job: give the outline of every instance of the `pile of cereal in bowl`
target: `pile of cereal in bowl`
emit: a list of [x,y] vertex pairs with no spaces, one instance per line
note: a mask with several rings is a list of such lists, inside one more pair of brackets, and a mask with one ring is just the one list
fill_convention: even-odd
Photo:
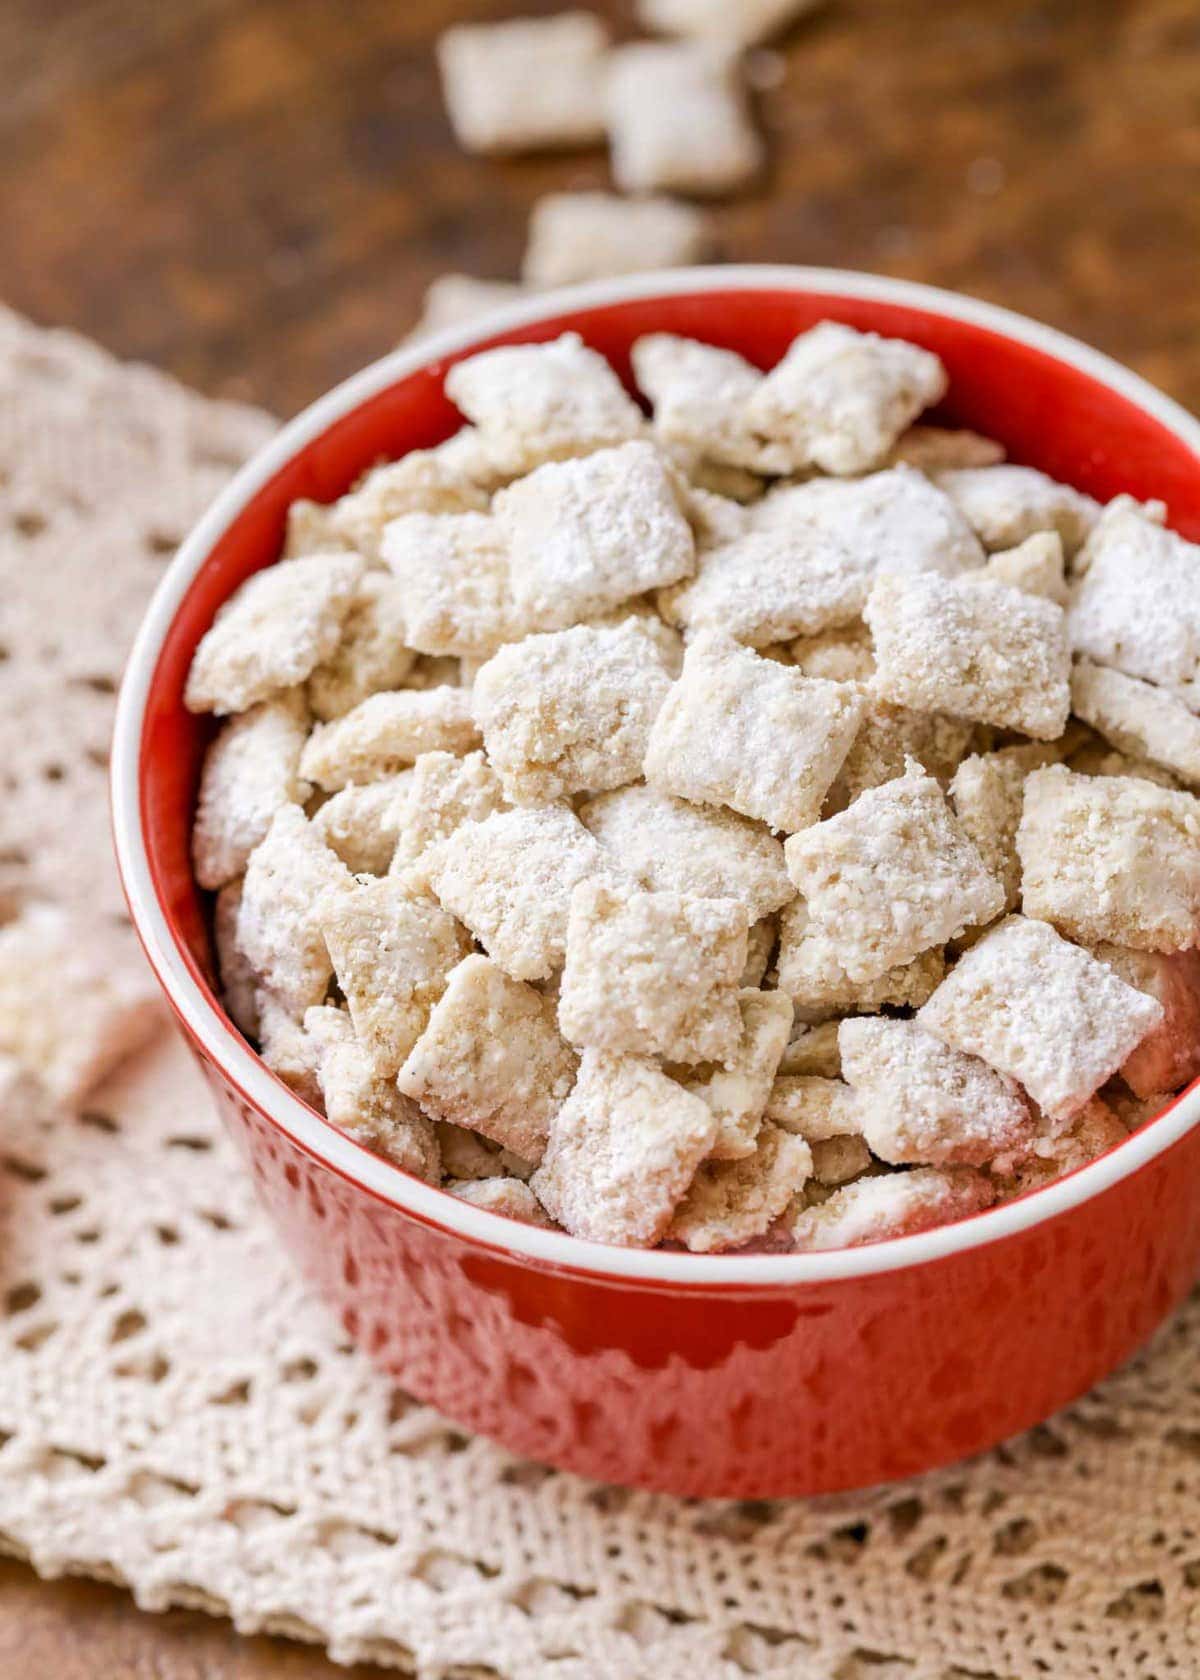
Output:
[[445,388],[468,422],[447,443],[375,468],[335,504],[292,506],[285,555],[236,591],[196,650],[186,702],[223,720],[204,767],[193,836],[196,877],[214,897],[214,934],[227,1010],[280,1078],[353,1139],[468,1203],[603,1243],[710,1251],[828,1249],[920,1231],[1038,1188],[1109,1150],[1200,1072],[1200,679],[1200,550],[1166,529],[1164,508],[1121,497],[1103,508],[972,433],[918,423],[947,389],[941,362],[923,349],[826,322],[801,335],[766,375],[730,351],[662,334],[637,341],[632,361],[651,419],[578,336],[479,353],[450,369]]

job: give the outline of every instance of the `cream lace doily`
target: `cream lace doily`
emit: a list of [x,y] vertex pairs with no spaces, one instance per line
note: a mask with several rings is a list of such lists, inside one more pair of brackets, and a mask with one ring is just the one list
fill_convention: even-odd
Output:
[[[0,1544],[47,1573],[81,1571],[125,1583],[144,1607],[198,1603],[248,1630],[278,1630],[325,1644],[336,1659],[372,1659],[433,1680],[479,1673],[509,1680],[740,1680],[748,1674],[803,1680],[1164,1680],[1200,1669],[1200,1302],[1179,1313],[1148,1353],[1084,1402],[998,1452],[916,1482],[830,1501],[735,1504],[684,1502],[597,1486],[514,1459],[394,1390],[351,1349],[291,1274],[235,1165],[187,1054],[169,1033],[72,1115],[35,1108],[0,1121]],[[271,430],[264,415],[200,400],[147,370],[120,367],[90,345],[0,315],[0,754],[6,786],[0,822],[0,887],[121,909],[108,851],[103,767],[115,680],[139,611],[173,544],[237,461]]]

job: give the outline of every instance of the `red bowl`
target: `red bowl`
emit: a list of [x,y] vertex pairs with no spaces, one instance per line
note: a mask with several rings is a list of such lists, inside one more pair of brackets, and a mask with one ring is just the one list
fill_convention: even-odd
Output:
[[952,386],[942,417],[1000,438],[1010,454],[1105,500],[1120,491],[1165,499],[1179,531],[1200,538],[1200,425],[1134,375],[1068,338],[998,309],[920,286],[847,273],[786,268],[722,268],[640,277],[553,294],[383,359],[305,411],[240,473],[183,545],[153,600],[130,660],[119,704],[112,771],[116,849],[135,926],[282,1239],[357,1342],[404,1387],[464,1425],[524,1454],[595,1477],[691,1495],[778,1496],[844,1489],[905,1476],[977,1451],[1047,1416],[1124,1360],[1183,1296],[1200,1269],[1200,1090],[1195,1086],[1105,1158],[1021,1200],[943,1229],[854,1250],[810,1255],[708,1256],[613,1249],[505,1220],[415,1180],[338,1133],[271,1074],[226,1018],[217,999],[206,912],[190,872],[189,835],[200,762],[212,725],[187,713],[180,698],[194,648],[222,602],[249,574],[277,559],[290,501],[337,497],[374,461],[443,440],[459,421],[442,388],[450,363],[488,344],[543,340],[574,328],[628,376],[631,341],[657,330],[702,337],[770,366],[797,333],[825,317],[916,341],[944,358]]

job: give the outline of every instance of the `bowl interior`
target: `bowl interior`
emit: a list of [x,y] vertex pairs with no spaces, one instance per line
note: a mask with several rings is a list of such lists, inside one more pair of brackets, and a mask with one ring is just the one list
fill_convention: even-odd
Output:
[[933,419],[974,428],[1002,441],[1012,460],[1037,467],[1104,501],[1120,492],[1167,501],[1172,525],[1188,537],[1200,538],[1200,459],[1165,420],[1104,379],[1044,347],[1007,334],[996,325],[885,296],[852,295],[794,285],[725,285],[715,272],[711,289],[631,296],[556,313],[490,336],[481,334],[457,352],[400,376],[302,440],[280,470],[245,500],[199,567],[164,636],[148,694],[138,757],[141,821],[151,877],[171,932],[193,977],[219,1010],[207,909],[190,870],[190,831],[201,762],[214,725],[186,711],[181,696],[193,651],[221,604],[246,577],[279,557],[289,503],[301,497],[327,502],[344,492],[371,464],[443,441],[462,423],[443,391],[444,373],[454,360],[495,344],[545,340],[575,329],[630,381],[629,348],[639,336],[655,330],[693,336],[737,351],[762,368],[775,364],[797,333],[825,318],[911,340],[941,355],[950,375],[950,394]]

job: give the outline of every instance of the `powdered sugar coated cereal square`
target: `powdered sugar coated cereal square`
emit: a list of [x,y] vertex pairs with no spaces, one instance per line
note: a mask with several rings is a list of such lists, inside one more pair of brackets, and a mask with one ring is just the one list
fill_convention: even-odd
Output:
[[479,481],[481,472],[487,472],[476,452],[464,453],[463,443],[471,438],[470,428],[465,429],[434,449],[411,451],[394,462],[383,463],[369,470],[353,489],[333,504],[332,519],[337,536],[356,551],[373,560],[379,559],[384,530],[392,520],[412,514],[451,515],[472,511],[487,511],[487,486]]
[[845,476],[869,471],[882,463],[901,434],[922,410],[941,400],[948,382],[940,359],[917,346],[824,321],[797,338],[751,400],[749,420],[763,435],[788,446],[794,469],[814,465],[831,474]]
[[645,761],[646,781],[668,793],[703,804],[724,805],[787,832],[817,820],[821,804],[849,749],[862,717],[864,701],[855,687],[805,677],[777,663],[762,658],[722,634],[703,631],[687,649],[682,675],[672,688],[651,730]]
[[237,922],[237,945],[262,981],[297,1020],[306,1008],[322,1003],[332,969],[320,918],[326,899],[337,899],[351,890],[354,880],[340,859],[321,840],[298,805],[286,804],[275,813],[266,837],[249,857]]
[[1085,541],[1101,510],[1093,499],[1031,467],[1003,463],[993,466],[952,470],[938,474],[938,484],[952,497],[988,549],[1011,549],[1038,532],[1057,532],[1068,555],[1073,554]]
[[1065,574],[1065,559],[1062,539],[1056,531],[1035,533],[1015,547],[994,552],[979,575],[984,578],[1043,597],[1065,608],[1069,595]]
[[325,801],[310,819],[313,830],[353,873],[382,875],[387,872],[393,859],[401,829],[405,826],[414,776],[413,771],[403,771],[397,775],[361,785],[352,783]]
[[995,1200],[995,1189],[983,1174],[967,1169],[918,1168],[910,1171],[863,1178],[836,1191],[826,1202],[798,1212],[791,1229],[795,1250],[809,1252],[850,1247],[918,1233],[983,1211]]
[[265,836],[275,811],[286,802],[303,803],[310,791],[298,774],[299,757],[307,734],[308,714],[301,691],[292,689],[274,699],[263,702],[225,723],[205,755],[192,838],[192,853],[196,878],[201,887],[213,891],[242,874],[249,856]]
[[700,553],[695,577],[658,597],[662,615],[692,635],[703,629],[717,630],[753,647],[761,647],[854,622],[862,609],[870,579],[870,565],[834,538],[816,529],[799,525],[791,528],[753,531]]
[[364,565],[357,555],[341,552],[314,555],[278,563],[252,575],[223,606],[196,650],[186,683],[185,703],[192,712],[241,712],[278,691],[300,684],[335,652],[343,623],[355,600]]
[[569,148],[593,143],[602,137],[604,124],[602,91],[609,36],[601,20],[586,11],[570,11],[548,18],[521,18],[493,24],[460,24],[444,32],[436,46],[446,104],[457,139],[467,151],[489,153]]
[[505,802],[499,780],[481,751],[460,758],[444,752],[421,754],[413,766],[410,795],[406,802],[392,861],[392,872],[400,872],[418,861],[430,846],[447,837],[467,821],[481,821],[503,807]]
[[522,271],[528,286],[543,289],[628,273],[690,265],[703,260],[712,245],[708,221],[698,209],[664,197],[633,200],[608,193],[585,191],[552,193],[538,200],[533,207]]
[[704,459],[765,473],[779,473],[789,470],[789,451],[756,435],[746,417],[747,405],[764,378],[757,368],[737,353],[672,334],[658,333],[638,338],[632,347],[632,363],[638,386],[653,405],[655,434],[686,461]]
[[1179,699],[1167,690],[1082,658],[1076,662],[1071,678],[1072,710],[1123,753],[1150,760],[1192,787],[1200,787],[1200,719]]
[[300,774],[327,791],[336,791],[352,781],[367,782],[394,775],[429,750],[465,753],[479,744],[479,734],[471,714],[470,691],[446,685],[424,690],[388,691],[372,695],[342,717],[317,727],[309,737],[301,757]]
[[320,1005],[305,1012],[304,1031],[314,1041],[316,1073],[327,1119],[350,1137],[418,1177],[435,1184],[440,1181],[440,1156],[433,1124],[412,1101],[398,1091],[393,1080],[379,1075],[373,1060],[357,1040],[349,1015],[342,1009]]
[[1021,871],[1016,849],[1016,835],[1022,812],[1025,780],[1030,773],[1056,757],[1057,745],[1042,747],[1029,744],[968,756],[955,771],[949,790],[957,819],[979,852],[989,872],[999,879],[1005,890],[1005,909],[1013,909],[1019,900]]
[[498,1176],[480,1180],[452,1183],[447,1185],[450,1194],[476,1207],[527,1223],[550,1228],[553,1223],[528,1185],[518,1178]]
[[381,539],[381,556],[396,582],[404,607],[404,636],[411,646],[428,654],[484,658],[531,627],[529,616],[518,609],[513,597],[508,550],[501,529],[492,517],[475,512],[453,515],[410,514],[390,522]]
[[747,917],[743,907],[732,900],[691,898],[592,881],[580,884],[572,892],[558,1018],[564,1036],[573,1044],[631,1055],[661,1055],[678,1062],[723,1061],[736,1055],[742,1035],[738,985],[746,961]]
[[715,1137],[717,1121],[704,1102],[684,1090],[646,1059],[585,1051],[574,1090],[553,1121],[546,1153],[530,1184],[543,1206],[569,1233],[592,1241],[649,1248],[660,1240]]
[[862,1136],[849,1134],[829,1138],[810,1145],[813,1167],[811,1184],[805,1186],[806,1193],[814,1186],[837,1188],[867,1173],[872,1167],[871,1152]]
[[1177,1090],[1200,1074],[1200,951],[1192,950],[1168,954],[1135,950],[1107,943],[1096,947],[1094,953],[1130,985],[1160,1002],[1165,1013],[1161,1024],[1150,1032],[1120,1067],[1120,1076],[1139,1098]]
[[1131,987],[1088,952],[1062,938],[1048,923],[1016,915],[1008,917],[964,954],[916,1017],[919,1025],[954,1048],[977,1057],[1019,1082],[1052,1120],[1069,1120],[1119,1067],[1163,1017],[1161,1004]]
[[814,1075],[782,1075],[774,1079],[765,1109],[768,1120],[813,1144],[844,1136],[860,1135],[864,1127],[859,1100],[849,1085],[839,1078]]
[[236,940],[237,921],[242,893],[241,879],[227,883],[216,893],[213,906],[213,941],[221,987],[221,998],[227,1012],[236,1025],[247,1037],[256,1038],[259,1030],[258,1007],[258,979],[251,965],[238,948]]
[[945,971],[945,958],[941,946],[930,947],[908,963],[898,965],[867,981],[853,981],[840,961],[840,942],[837,929],[828,932],[810,916],[805,900],[797,896],[780,913],[780,939],[776,962],[778,987],[792,998],[798,1021],[820,1022],[835,1014],[873,1013],[884,1007],[915,1007],[924,1002],[941,980]]
[[697,1253],[720,1252],[737,1248],[766,1232],[770,1225],[784,1213],[812,1174],[812,1153],[805,1141],[767,1122],[760,1130],[754,1152],[736,1161],[709,1160],[702,1163],[672,1219],[667,1235]]
[[969,722],[937,712],[917,711],[883,702],[867,705],[862,723],[828,798],[827,815],[844,808],[863,792],[903,775],[908,761],[913,759],[940,782],[954,774],[972,739],[973,727]]
[[548,463],[496,495],[494,509],[497,525],[508,547],[514,596],[533,626],[558,629],[609,610],[621,602],[689,576],[695,564],[693,533],[678,505],[664,461],[651,442],[636,440],[574,460]]
[[453,970],[426,1026],[400,1070],[397,1085],[433,1118],[472,1128],[536,1164],[542,1157],[551,1120],[572,1089],[578,1058],[558,1033],[553,1002],[524,982],[513,979],[488,957],[469,955]]
[[873,687],[880,698],[918,709],[941,711],[1050,740],[1063,733],[1070,709],[1070,664],[1063,611],[1053,603],[1000,584],[968,578],[950,580],[924,573],[910,576],[882,575],[875,580],[864,614],[874,640],[876,669]]
[[714,1160],[736,1160],[753,1153],[775,1074],[792,1024],[792,1006],[784,994],[742,987],[737,1000],[743,1024],[737,1049],[720,1064],[696,1067],[678,1066],[668,1070],[686,1088],[702,1098],[718,1118],[718,1132],[710,1154]]
[[587,453],[637,437],[644,428],[643,416],[605,359],[585,345],[578,334],[568,332],[552,342],[502,347],[478,354],[454,365],[446,375],[446,394],[478,428],[485,448],[499,470],[516,476],[544,463]]
[[612,55],[607,84],[607,117],[613,175],[619,189],[626,194],[671,191],[703,196],[726,194],[750,181],[761,169],[766,152],[751,121],[736,55],[723,49],[702,45],[639,42],[621,48]]
[[389,578],[375,571],[364,575],[342,629],[341,638],[331,658],[312,672],[306,692],[315,717],[326,721],[344,714],[372,693],[401,686],[413,666],[415,654],[406,642],[406,614],[403,594]]

